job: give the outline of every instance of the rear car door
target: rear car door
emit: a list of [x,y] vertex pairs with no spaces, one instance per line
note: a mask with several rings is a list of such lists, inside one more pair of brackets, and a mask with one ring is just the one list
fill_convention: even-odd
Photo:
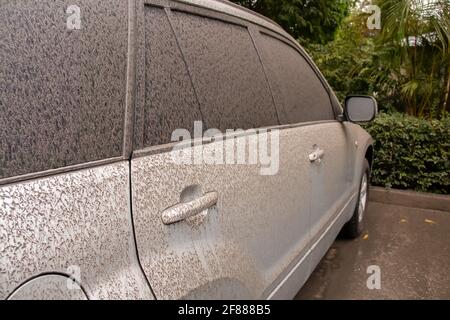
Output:
[[89,1],[51,0],[19,0],[15,1],[0,1],[0,260],[0,299],[81,299],[153,299],[149,286],[140,269],[134,243],[130,206],[129,154],[124,146],[126,133],[130,127],[125,119],[130,113],[126,97],[129,20],[133,16],[126,1],[118,0]]
[[[282,295],[283,280],[294,268],[298,284],[306,279],[308,268],[302,259],[307,251],[309,241],[310,183],[308,158],[298,159],[298,154],[308,149],[302,136],[309,134],[304,130],[282,130],[266,134],[263,129],[224,134],[227,129],[247,129],[279,126],[277,112],[264,71],[248,28],[249,24],[219,13],[177,4],[170,9],[148,4],[143,9],[139,21],[142,44],[138,54],[138,88],[134,154],[131,165],[133,215],[138,252],[143,269],[157,298],[162,299],[191,298],[262,298],[273,297],[275,291]],[[202,131],[202,127],[194,130],[194,121],[203,122],[203,129],[215,129],[215,139],[201,138],[189,140],[182,152],[191,159],[200,154],[223,154],[224,164],[209,163],[205,160],[196,163],[179,163],[173,159],[177,152],[171,138],[175,130],[180,129],[188,137]],[[259,147],[256,162],[253,146],[262,146],[265,135],[270,136],[271,164],[262,163]],[[245,147],[244,161],[238,159],[238,145]],[[199,213],[193,217],[185,218],[194,212]],[[275,171],[267,173],[269,167]]]

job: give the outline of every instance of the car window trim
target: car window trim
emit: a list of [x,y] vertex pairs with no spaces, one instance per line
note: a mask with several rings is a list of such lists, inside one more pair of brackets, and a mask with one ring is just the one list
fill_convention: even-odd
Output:
[[9,185],[43,178],[82,170],[87,169],[98,167],[129,160],[130,159],[126,157],[121,156],[111,158],[98,160],[77,164],[48,170],[29,173],[21,175],[13,176],[0,179],[0,186]]
[[[204,137],[196,139],[193,138],[188,140],[182,141],[178,141],[160,145],[152,146],[133,151],[134,152],[131,160],[143,157],[157,154],[161,154],[170,152],[176,145],[178,150],[181,149],[193,147],[195,143],[206,145],[212,143],[214,143],[217,138],[213,137]],[[259,134],[263,131],[267,132],[274,130],[287,130],[302,127],[331,123],[340,123],[339,120],[323,120],[280,125],[268,126],[269,127],[253,128],[249,129],[238,132],[230,133],[223,133],[219,136],[222,138],[227,139],[242,137],[251,135],[255,133]],[[255,132],[248,132],[249,130]]]

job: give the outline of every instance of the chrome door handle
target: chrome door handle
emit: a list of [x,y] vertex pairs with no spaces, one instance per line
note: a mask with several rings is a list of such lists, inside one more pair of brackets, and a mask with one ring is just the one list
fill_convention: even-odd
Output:
[[167,209],[162,212],[162,220],[165,225],[168,225],[183,221],[191,217],[198,215],[204,211],[216,205],[218,200],[218,192],[210,192],[201,197],[189,202],[185,203],[181,203]]
[[316,162],[320,163],[323,158],[325,154],[325,151],[320,149],[317,149],[317,150],[310,154],[309,157],[310,162]]

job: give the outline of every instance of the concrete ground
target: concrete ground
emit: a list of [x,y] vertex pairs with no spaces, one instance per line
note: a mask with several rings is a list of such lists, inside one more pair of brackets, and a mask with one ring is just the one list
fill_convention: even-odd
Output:
[[[355,240],[347,240],[338,238],[314,272],[308,281],[298,294],[295,299],[450,299],[450,206],[448,212],[435,210],[414,208],[377,202],[370,202],[367,214],[366,229],[362,236]],[[374,265],[380,266],[381,282],[381,290],[369,290],[367,286],[367,280],[372,275],[367,273],[367,268]]]

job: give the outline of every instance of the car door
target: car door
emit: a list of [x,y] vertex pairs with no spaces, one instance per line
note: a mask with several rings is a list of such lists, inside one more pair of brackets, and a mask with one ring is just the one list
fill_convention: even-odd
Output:
[[311,262],[312,266],[316,266],[328,250],[341,228],[346,219],[351,216],[350,211],[354,208],[355,194],[356,190],[353,190],[351,182],[352,177],[349,168],[351,168],[354,144],[351,144],[352,139],[346,126],[338,121],[329,123],[318,124],[310,128],[315,135],[315,144],[311,169],[312,192],[311,215],[311,233],[314,243],[317,243],[315,250],[311,256]]
[[309,173],[311,181],[311,201],[310,226],[312,250],[310,256],[312,269],[319,262],[334,240],[337,233],[353,207],[355,191],[352,187],[353,172],[352,171],[355,147],[350,130],[346,125],[336,119],[335,113],[332,103],[334,97],[325,81],[305,53],[296,45],[278,35],[263,31],[259,33],[257,42],[271,82],[276,102],[280,111],[280,119],[283,124],[306,124],[308,134],[302,137],[306,149],[301,152],[300,157],[307,156],[309,160]]
[[307,134],[303,134],[299,137],[304,143],[304,148],[295,157],[299,162],[304,157],[308,157],[308,173],[311,180],[311,199],[310,226],[312,251],[309,257],[312,269],[318,263],[336,236],[334,228],[331,233],[329,228],[335,218],[342,215],[342,209],[349,207],[348,201],[351,197],[351,172],[347,171],[351,168],[352,150],[350,135],[345,125],[336,120],[334,110],[331,102],[334,97],[327,91],[325,82],[320,79],[318,71],[307,56],[298,46],[286,38],[263,29],[257,36],[257,42],[268,76],[280,114],[280,121],[284,124],[294,125],[294,130],[305,130]]
[[[272,127],[276,129],[279,124],[276,110],[264,70],[248,29],[248,23],[223,15],[186,6],[169,9],[147,4],[143,10],[140,21],[142,40],[139,56],[135,150],[131,165],[132,197],[133,215],[138,252],[143,269],[157,299],[196,298],[262,298],[291,295],[283,291],[283,280],[294,270],[297,288],[307,279],[308,267],[304,258],[309,245],[310,181],[309,160],[305,154],[308,148],[307,130],[286,128],[267,132],[263,128]],[[171,140],[182,137],[187,141],[182,148]],[[206,155],[212,155],[224,162],[207,160]],[[205,129],[214,139],[200,137]],[[239,129],[243,131],[226,133],[226,129]],[[267,154],[263,146],[271,151]]]
[[0,299],[153,299],[151,291],[140,269],[134,242],[130,205],[129,152],[123,147],[129,126],[125,118],[132,109],[127,100],[127,65],[129,22],[132,12],[124,0],[82,1],[60,0],[22,0],[18,1],[0,1],[0,249]]

